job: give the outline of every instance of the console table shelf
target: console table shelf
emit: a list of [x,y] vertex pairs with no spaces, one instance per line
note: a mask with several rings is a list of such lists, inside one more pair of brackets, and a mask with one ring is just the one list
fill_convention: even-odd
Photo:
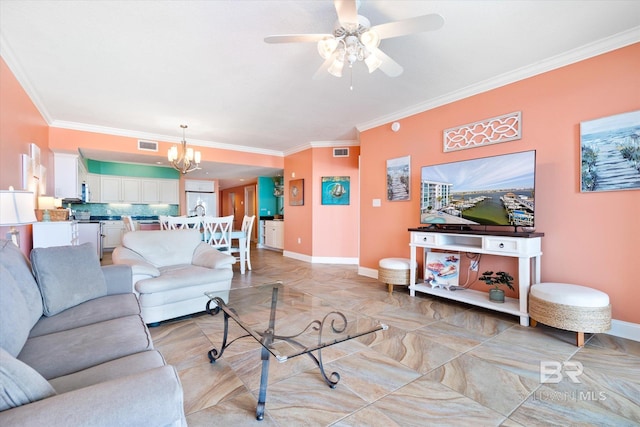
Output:
[[531,284],[540,282],[541,237],[544,233],[484,233],[428,231],[421,229],[409,229],[410,233],[411,263],[416,263],[417,257],[417,248],[422,248],[425,254],[433,249],[447,251],[485,254],[518,258],[518,282],[519,298],[506,298],[505,303],[496,303],[489,301],[488,294],[484,292],[468,289],[452,291],[439,288],[432,288],[428,285],[416,283],[416,269],[410,269],[410,295],[414,297],[416,291],[518,316],[520,317],[520,325],[529,326],[528,303],[528,291]]

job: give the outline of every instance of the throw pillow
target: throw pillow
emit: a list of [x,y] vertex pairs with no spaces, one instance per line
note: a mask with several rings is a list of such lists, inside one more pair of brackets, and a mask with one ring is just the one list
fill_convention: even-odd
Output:
[[8,354],[4,349],[0,348],[0,411],[2,411],[46,398],[56,394],[55,390],[45,378],[32,368],[24,363]]
[[31,261],[34,274],[42,295],[45,316],[51,316],[89,300],[104,296],[107,292],[107,287],[97,254],[93,246],[89,243],[76,246],[66,246],[43,248],[34,248],[31,252]]
[[33,326],[29,319],[29,310],[28,305],[20,291],[19,286],[4,265],[0,265],[0,346],[13,356],[17,356],[22,349],[29,335],[30,331]]

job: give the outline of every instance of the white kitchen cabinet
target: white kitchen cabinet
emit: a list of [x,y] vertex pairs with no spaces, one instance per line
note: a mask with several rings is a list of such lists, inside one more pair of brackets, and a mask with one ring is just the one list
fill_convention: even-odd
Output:
[[179,204],[179,180],[160,179],[158,180],[159,186],[159,195],[160,203],[173,204]]
[[119,220],[115,220],[111,221],[105,221],[102,223],[103,241],[103,248],[107,249],[111,249],[121,245],[122,237],[126,229],[123,221]]
[[33,224],[32,234],[33,236],[33,248],[42,248],[58,246],[78,245],[78,224],[74,221],[53,221],[49,222],[37,222]]
[[101,200],[105,203],[141,203],[141,184],[140,179],[135,178],[112,176],[101,176]]
[[96,174],[88,173],[86,178],[86,182],[88,187],[87,202],[92,203],[97,203],[101,202],[101,176]]
[[141,179],[141,190],[142,194],[141,199],[141,203],[166,204],[178,204],[178,193],[179,189],[178,180],[160,179]]
[[159,203],[159,185],[158,180],[154,179],[141,179],[141,203]]
[[215,192],[215,185],[214,181],[198,180],[185,180],[185,191],[202,192]]
[[66,198],[75,199],[81,197],[79,175],[79,155],[75,154],[58,153],[54,153],[54,194],[56,198]]
[[265,221],[265,227],[264,244],[269,247],[279,249],[284,249],[284,221]]

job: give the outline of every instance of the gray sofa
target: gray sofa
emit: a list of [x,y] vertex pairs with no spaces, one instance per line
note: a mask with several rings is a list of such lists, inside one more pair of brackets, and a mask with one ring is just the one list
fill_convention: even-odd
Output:
[[0,239],[0,426],[75,426],[80,425],[103,426],[186,426],[183,404],[183,392],[176,370],[165,363],[161,354],[155,350],[148,330],[141,317],[137,298],[131,291],[131,269],[126,266],[100,266],[96,252],[90,244],[34,249],[31,253],[31,264],[13,243]]
[[204,311],[208,299],[205,295],[205,291],[229,291],[233,276],[232,266],[236,261],[235,257],[221,252],[203,241],[200,232],[194,229],[135,231],[126,233],[123,237],[121,246],[115,248],[112,254],[113,263],[117,265],[123,264],[132,267],[132,287],[139,299],[143,319],[149,325],[165,320]]

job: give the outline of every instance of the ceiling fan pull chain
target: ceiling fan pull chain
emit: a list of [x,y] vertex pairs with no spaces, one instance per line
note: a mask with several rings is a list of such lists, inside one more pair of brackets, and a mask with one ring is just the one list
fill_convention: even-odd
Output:
[[353,68],[351,64],[350,63],[349,69],[350,67],[350,90],[353,91]]

